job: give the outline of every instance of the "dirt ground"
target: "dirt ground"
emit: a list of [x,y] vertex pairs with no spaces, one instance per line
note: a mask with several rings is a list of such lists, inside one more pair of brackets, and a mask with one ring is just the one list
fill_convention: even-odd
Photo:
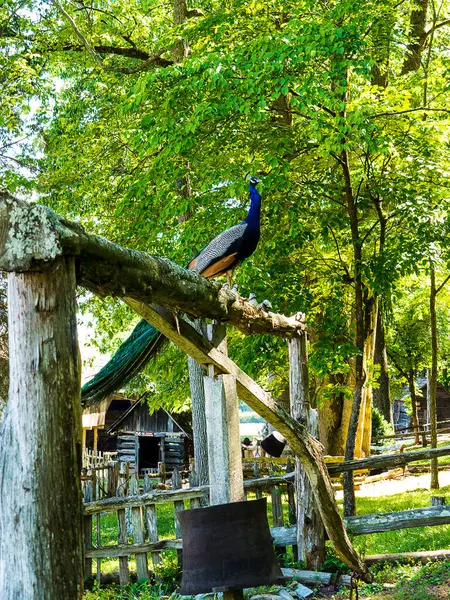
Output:
[[[393,495],[408,491],[419,489],[430,489],[430,473],[416,476],[401,477],[400,479],[387,480],[366,484],[362,484],[360,490],[356,491],[356,496],[363,497],[372,497]],[[439,471],[439,481],[441,488],[450,484],[450,471]],[[343,499],[343,491],[337,491],[336,496],[337,500]]]

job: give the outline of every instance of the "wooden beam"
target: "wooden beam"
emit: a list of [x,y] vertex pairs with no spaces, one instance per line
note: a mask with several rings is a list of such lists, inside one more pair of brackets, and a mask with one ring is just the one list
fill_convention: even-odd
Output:
[[416,562],[427,563],[431,561],[444,560],[448,560],[450,557],[450,550],[446,549],[443,550],[399,553],[371,555],[365,557],[368,565],[371,565],[388,562],[399,563],[405,563]]
[[433,449],[426,449],[417,451],[383,455],[376,456],[339,463],[328,463],[327,467],[330,474],[363,469],[376,469],[376,468],[401,466],[416,461],[450,455],[450,446]]
[[[299,560],[309,569],[318,570],[323,566],[325,555],[325,542],[324,529],[318,508],[305,470],[299,458],[296,456],[295,479],[295,484],[297,503],[297,539]],[[294,419],[305,423],[309,433],[318,438],[318,430],[310,404],[309,391],[307,345],[305,333],[301,338],[289,340],[289,382],[291,415]]]
[[450,524],[450,506],[434,506],[432,507],[387,513],[376,513],[368,515],[350,517],[344,518],[348,532],[354,535],[365,535],[365,534],[428,526]]
[[8,275],[8,317],[11,383],[4,421],[0,429],[0,596],[1,600],[59,598],[81,599],[83,595],[83,531],[81,485],[81,442],[80,363],[77,339],[75,266],[72,258],[59,258],[44,271]]
[[[244,501],[243,475],[239,423],[239,411],[235,376],[228,374],[215,374],[215,365],[209,364],[208,375],[204,375],[205,409],[207,432],[210,496],[210,505],[214,505],[240,501]],[[208,338],[214,346],[219,348],[225,353],[227,352],[226,333],[226,327],[222,324],[208,325]]]
[[171,315],[164,314],[161,310],[129,298],[125,298],[126,303],[147,320],[167,337],[201,364],[214,366],[218,372],[233,375],[236,379],[237,390],[239,398],[275,427],[286,439],[295,455],[301,460],[310,481],[323,523],[338,555],[352,570],[361,574],[363,578],[370,579],[366,565],[353,547],[347,535],[335,501],[334,494],[323,459],[321,444],[308,433],[305,425],[296,421],[278,405],[275,399],[255,382],[230,359],[217,349],[191,326],[178,316],[175,324]]
[[0,269],[7,271],[25,271],[43,267],[62,255],[76,257],[78,283],[99,296],[130,297],[137,301],[161,304],[175,310],[181,310],[195,317],[201,316],[229,322],[246,334],[269,333],[286,337],[296,336],[305,327],[296,315],[288,318],[283,315],[272,313],[250,303],[226,286],[206,279],[194,272],[183,268],[165,258],[156,257],[122,247],[98,236],[87,233],[80,224],[60,217],[44,206],[21,201],[0,190]]

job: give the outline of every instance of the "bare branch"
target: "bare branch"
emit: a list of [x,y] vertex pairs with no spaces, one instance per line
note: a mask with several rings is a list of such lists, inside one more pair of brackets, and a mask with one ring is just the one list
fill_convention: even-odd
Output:
[[[105,71],[127,74],[134,74],[145,70],[151,65],[159,64],[161,66],[167,66],[173,62],[161,58],[163,54],[168,50],[162,49],[151,55],[139,65],[133,68],[122,68],[106,65],[105,65],[97,51],[90,44],[81,32],[73,18],[67,12],[56,0],[50,0],[55,7],[70,24],[75,33],[88,53],[99,67]],[[116,54],[120,53],[116,47]],[[113,47],[108,47],[110,52]]]

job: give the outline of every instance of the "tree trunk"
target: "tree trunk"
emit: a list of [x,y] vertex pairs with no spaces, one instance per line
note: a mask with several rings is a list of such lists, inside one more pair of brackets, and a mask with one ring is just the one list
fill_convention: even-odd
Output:
[[83,539],[81,483],[81,436],[80,365],[76,326],[75,279],[74,259],[61,258],[43,272],[12,273],[8,276],[9,332],[11,384],[5,418],[0,431],[0,575],[0,597],[4,600],[82,599],[83,593]]
[[[355,338],[355,344],[358,352],[355,358],[355,387],[346,444],[345,460],[350,460],[354,458],[357,433],[363,396],[363,389],[366,379],[366,374],[364,370],[364,316],[362,270],[362,241],[360,237],[358,219],[358,208],[353,193],[347,150],[342,150],[341,155],[341,165],[343,170],[345,195],[352,235],[352,239],[354,263],[354,292],[356,333]],[[344,516],[351,516],[355,514],[356,505],[353,481],[353,472],[344,473],[343,486],[344,490]]]
[[[429,418],[431,437],[431,448],[437,448],[437,422],[436,399],[437,378],[438,356],[437,322],[436,317],[436,292],[435,270],[433,264],[431,266],[430,311],[431,333],[432,356],[432,360],[429,380],[430,410]],[[438,460],[435,458],[431,460],[431,476],[430,489],[439,489],[438,468]]]
[[[209,485],[209,480],[207,429],[205,411],[205,403],[204,380],[205,370],[194,359],[189,356],[188,363],[191,397],[194,456],[194,464],[195,470],[199,478],[198,481],[199,485]],[[204,334],[206,333],[206,327],[204,321],[199,319],[192,323],[196,330]]]
[[[343,456],[345,451],[345,443],[350,415],[351,408],[346,401],[344,392],[340,391],[327,398],[318,409],[319,415],[319,438],[324,448],[324,454],[334,456]],[[326,383],[343,387],[349,384],[348,379],[345,375],[340,374],[327,376]]]
[[[372,426],[372,385],[366,384],[363,388],[363,400],[358,431],[356,447],[360,457],[366,457],[370,455],[371,432]],[[374,298],[370,298],[365,302],[364,327],[364,371],[367,372],[369,366],[374,360],[375,337],[378,306],[378,301]]]
[[407,47],[406,56],[402,67],[401,74],[403,75],[413,71],[417,71],[420,67],[422,54],[427,36],[425,31],[428,7],[428,0],[418,0],[415,8],[411,11],[409,36],[410,40]]
[[[188,11],[187,4],[186,0],[173,0],[173,22],[174,26],[178,26],[183,24],[186,22],[188,15]],[[174,47],[172,51],[172,56],[175,63],[180,63],[188,56],[189,52],[189,47],[187,41],[181,38]]]
[[[305,565],[307,569],[318,570],[323,566],[325,555],[325,543],[323,523],[316,505],[313,492],[304,468],[297,457],[295,463],[295,478],[297,505],[297,541],[299,558]],[[318,436],[318,425],[311,412],[308,383],[308,373],[306,335],[299,339],[294,339],[289,342],[290,384],[291,416],[295,419],[305,423],[310,433],[314,436]]]
[[384,319],[383,321],[381,301],[378,308],[375,342],[374,359],[374,364],[380,367],[378,383],[379,387],[373,390],[373,406],[379,410],[389,424],[393,425],[393,420],[390,395],[389,378],[388,366],[385,337]]
[[415,382],[415,378],[416,374],[411,370],[408,374],[408,384],[410,392],[412,408],[412,417],[414,433],[415,440],[415,444],[420,444],[419,433],[419,423],[417,413],[417,400]]

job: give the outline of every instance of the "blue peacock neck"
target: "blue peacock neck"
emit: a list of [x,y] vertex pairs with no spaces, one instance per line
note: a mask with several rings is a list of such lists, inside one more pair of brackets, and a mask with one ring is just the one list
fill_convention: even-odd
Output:
[[261,196],[255,187],[250,184],[249,186],[251,203],[249,211],[245,221],[247,223],[251,226],[259,229],[260,219]]

